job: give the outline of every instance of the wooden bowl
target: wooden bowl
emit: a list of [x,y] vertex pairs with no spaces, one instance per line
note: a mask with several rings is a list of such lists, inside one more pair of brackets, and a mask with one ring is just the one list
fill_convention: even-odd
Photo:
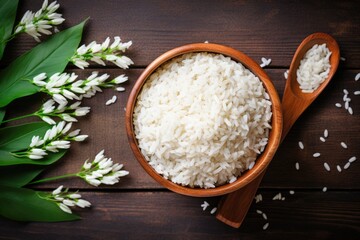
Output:
[[[138,79],[131,92],[127,102],[125,120],[128,139],[132,150],[136,158],[147,173],[163,186],[177,193],[190,196],[199,197],[206,197],[223,195],[234,191],[244,186],[255,179],[260,173],[266,169],[277,149],[280,143],[282,128],[282,119],[281,104],[277,92],[268,76],[260,66],[253,60],[240,51],[222,45],[206,43],[196,43],[179,47],[171,50],[163,54],[153,61],[144,71]],[[133,124],[133,113],[137,98],[145,82],[152,73],[161,65],[173,58],[190,52],[205,52],[218,53],[230,57],[234,60],[241,63],[253,73],[261,80],[269,95],[272,103],[272,130],[270,131],[268,144],[263,152],[259,155],[253,168],[242,173],[235,182],[226,184],[209,189],[199,188],[193,188],[179,185],[171,181],[166,179],[159,174],[150,166],[140,150],[135,136]]]

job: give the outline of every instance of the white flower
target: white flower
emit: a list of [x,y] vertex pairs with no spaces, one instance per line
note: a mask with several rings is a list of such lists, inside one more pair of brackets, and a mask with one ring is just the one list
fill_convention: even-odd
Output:
[[72,211],[69,207],[62,203],[59,204],[60,209],[64,211],[65,212],[70,213],[68,214],[72,214]]
[[65,20],[62,15],[54,12],[61,6],[56,2],[52,2],[49,6],[47,0],[45,0],[42,5],[42,8],[35,13],[31,11],[27,11],[22,18],[19,24],[15,28],[14,34],[17,34],[21,32],[24,32],[28,34],[33,37],[36,41],[40,41],[39,37],[41,36],[41,33],[47,35],[51,35],[52,33],[50,30],[53,26],[61,24]]
[[114,81],[116,84],[120,84],[126,82],[128,79],[128,77],[123,74],[121,75],[120,75],[114,79]]
[[83,208],[92,206],[90,205],[92,204],[88,201],[82,199],[78,199],[80,200],[76,201],[76,204],[77,206]]
[[79,101],[74,103],[69,106],[64,105],[60,103],[56,108],[56,103],[53,99],[49,99],[51,100],[46,101],[38,111],[34,113],[34,115],[39,117],[44,121],[51,125],[53,125],[57,123],[51,118],[53,117],[57,117],[67,122],[77,122],[77,119],[73,117],[84,116],[90,112],[90,107],[82,107],[80,106],[81,102]]
[[46,152],[57,152],[61,149],[66,149],[70,148],[71,141],[82,141],[86,139],[89,135],[77,135],[81,132],[79,129],[71,132],[66,135],[71,127],[71,123],[66,123],[63,121],[55,125],[50,129],[47,130],[43,138],[39,136],[33,136],[30,143],[29,148],[25,151],[13,152],[12,154],[17,157],[28,157],[35,160],[40,159],[49,154]]
[[61,185],[51,193],[53,194],[51,195],[57,195],[62,191],[63,187],[63,185]]
[[47,84],[43,81],[47,78],[46,73],[41,73],[39,74],[33,78],[33,83],[36,85],[40,86],[44,86]]
[[44,197],[41,197],[47,200],[55,202],[59,207],[61,210],[67,213],[71,214],[72,212],[71,207],[77,206],[83,208],[92,206],[91,205],[91,204],[88,200],[81,199],[81,195],[76,192],[74,193],[70,193],[69,194],[68,189],[63,189],[63,185],[61,185],[50,194]]
[[114,164],[111,158],[106,158],[104,155],[104,150],[101,150],[95,157],[92,163],[90,163],[86,160],[81,170],[77,175],[85,180],[85,181],[94,186],[98,186],[102,184],[112,185],[119,182],[120,178],[129,174],[129,172],[122,169],[123,165],[118,163]]
[[75,137],[72,139],[75,141],[83,141],[88,138],[88,135],[79,135]]
[[108,36],[103,43],[99,44],[94,41],[87,45],[83,45],[78,48],[75,54],[71,57],[70,61],[76,66],[82,69],[89,66],[89,60],[97,63],[101,65],[105,65],[105,61],[109,61],[115,64],[121,68],[126,69],[133,63],[131,59],[122,54],[132,45],[131,41],[122,44],[120,36],[114,37],[114,41],[110,46],[110,39]]

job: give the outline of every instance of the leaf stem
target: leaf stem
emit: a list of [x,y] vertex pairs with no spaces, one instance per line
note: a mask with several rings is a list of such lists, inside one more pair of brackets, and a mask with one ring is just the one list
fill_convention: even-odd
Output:
[[59,176],[47,178],[42,179],[28,183],[28,185],[41,183],[46,182],[52,181],[56,180],[61,179],[72,177],[75,177],[79,174],[77,173],[73,173],[71,174],[67,174]]
[[29,114],[21,116],[6,120],[2,121],[2,123],[10,122],[13,121],[29,117],[34,116],[36,116],[36,114],[32,113],[33,114]]

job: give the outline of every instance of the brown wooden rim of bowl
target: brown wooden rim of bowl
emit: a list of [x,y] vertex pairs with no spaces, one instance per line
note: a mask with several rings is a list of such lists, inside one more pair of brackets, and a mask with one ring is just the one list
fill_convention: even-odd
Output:
[[[244,186],[255,179],[258,175],[264,171],[272,159],[280,143],[282,128],[282,119],[281,104],[276,89],[268,76],[260,66],[253,60],[241,52],[232,48],[223,45],[207,43],[195,43],[178,47],[166,52],[157,58],[145,69],[136,82],[129,96],[126,108],[125,121],[128,140],[135,157],[148,174],[163,186],[175,192],[185,195],[197,197],[207,197],[223,195],[234,191]],[[263,153],[257,158],[256,163],[252,169],[243,173],[235,182],[226,184],[212,188],[207,189],[201,188],[191,188],[174,183],[166,179],[156,172],[148,163],[142,154],[138,146],[133,127],[133,112],[137,97],[143,85],[150,75],[161,65],[173,58],[191,52],[206,52],[222,54],[231,58],[236,61],[241,63],[259,78],[263,83],[271,99],[272,105],[272,129],[270,132],[268,143]]]

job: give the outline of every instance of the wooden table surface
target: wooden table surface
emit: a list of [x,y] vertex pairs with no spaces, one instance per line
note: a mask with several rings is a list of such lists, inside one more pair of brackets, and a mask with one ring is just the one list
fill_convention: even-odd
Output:
[[[49,191],[62,184],[74,190],[80,189],[82,196],[93,204],[92,208],[79,212],[83,219],[75,222],[55,223],[20,223],[0,218],[0,239],[249,239],[360,239],[360,160],[355,161],[348,169],[338,172],[335,165],[343,167],[351,156],[360,157],[360,96],[355,96],[352,92],[360,90],[360,81],[353,80],[360,71],[360,5],[358,1],[198,1],[191,0],[181,1],[140,1],[60,0],[61,10],[66,20],[62,28],[70,27],[91,16],[86,26],[82,42],[87,43],[93,40],[101,42],[107,37],[121,36],[123,41],[134,41],[127,55],[136,63],[128,70],[122,70],[113,66],[101,67],[94,65],[84,71],[69,67],[67,71],[74,71],[82,77],[88,76],[94,70],[108,73],[115,77],[123,73],[129,76],[129,80],[125,85],[126,91],[121,93],[108,89],[83,104],[91,107],[91,113],[77,124],[89,138],[86,142],[73,144],[71,149],[65,157],[47,170],[43,178],[77,171],[86,159],[92,157],[102,149],[116,162],[121,162],[130,173],[116,185],[95,188],[78,179],[64,180],[36,186],[39,190]],[[288,68],[296,48],[305,37],[314,32],[324,32],[330,34],[338,41],[344,61],[340,62],[339,69],[329,86],[299,119],[290,132],[271,163],[258,191],[263,197],[263,202],[253,203],[243,224],[239,229],[232,228],[218,221],[209,211],[218,204],[220,198],[195,198],[184,196],[168,191],[148,176],[135,159],[126,138],[124,119],[124,108],[131,88],[146,66],[158,56],[166,51],[184,44],[207,41],[226,45],[242,51],[260,64],[262,57],[271,58],[272,62],[265,70],[273,81],[281,97],[285,82],[284,73]],[[31,37],[23,35],[11,43],[6,53],[2,67],[17,56],[36,45]],[[10,114],[21,111],[29,112],[39,106],[39,95],[11,104]],[[350,115],[345,109],[335,107],[335,102],[343,103],[343,89],[348,89],[354,114]],[[43,1],[21,1],[18,18],[28,9],[37,10]],[[119,100],[113,105],[105,106],[105,102],[116,94]],[[326,128],[330,132],[325,144],[319,140]],[[284,201],[271,200],[279,192],[285,197]],[[205,201],[209,201],[210,207],[204,212],[200,206]],[[323,168],[324,161],[331,165],[330,173]],[[301,139],[306,148],[301,151],[297,145]],[[267,214],[268,221],[255,211],[260,210]],[[340,141],[347,143],[348,149],[340,147]],[[322,157],[314,158],[312,154],[319,151]],[[266,230],[261,229],[267,221],[270,227]],[[295,169],[295,162],[299,162],[300,170]],[[321,191],[326,186],[327,192]],[[292,196],[290,190],[296,191]]]

